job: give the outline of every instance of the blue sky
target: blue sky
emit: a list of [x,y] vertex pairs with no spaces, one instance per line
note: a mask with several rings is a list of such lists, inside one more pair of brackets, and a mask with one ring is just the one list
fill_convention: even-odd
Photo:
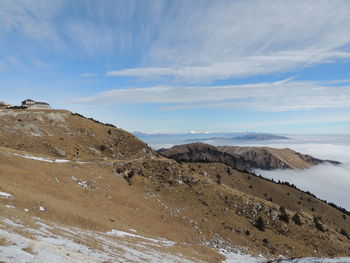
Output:
[[261,1],[220,0],[216,1],[194,0],[163,1],[159,0],[73,0],[0,0],[0,99],[17,105],[24,98],[49,101],[55,108],[64,108],[111,123],[130,131],[159,132],[214,131],[249,131],[279,133],[350,133],[350,1],[345,0]]

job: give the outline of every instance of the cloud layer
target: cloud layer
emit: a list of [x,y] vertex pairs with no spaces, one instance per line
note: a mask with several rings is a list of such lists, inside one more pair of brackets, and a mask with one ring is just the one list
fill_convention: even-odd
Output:
[[327,0],[263,1],[259,0],[245,1],[238,0],[202,1],[172,1],[160,0],[138,1],[95,1],[70,1],[16,0],[10,1],[0,0],[0,35],[7,39],[16,35],[32,46],[37,45],[53,52],[66,53],[78,57],[87,56],[95,58],[102,55],[106,58],[115,56],[121,52],[135,52],[140,54],[140,60],[132,67],[106,71],[107,76],[122,76],[148,78],[170,77],[179,80],[198,82],[266,74],[289,71],[322,63],[328,63],[350,58],[350,19],[348,13],[350,2],[346,0]]
[[[302,170],[280,170],[270,171],[256,170],[256,173],[275,180],[287,181],[294,184],[299,188],[305,191],[309,191],[318,197],[343,207],[350,211],[350,207],[348,189],[350,189],[350,141],[348,140],[349,136],[329,136],[329,138],[321,137],[321,141],[312,143],[310,143],[310,138],[316,138],[319,136],[310,136],[303,138],[301,135],[302,140],[295,144],[289,144],[277,145],[273,144],[270,146],[280,148],[289,147],[302,153],[306,153],[318,158],[342,161],[341,165],[337,166],[326,164],[316,166],[310,169]],[[336,144],[328,140],[339,140]],[[309,142],[304,144],[303,140]]]
[[350,104],[350,86],[346,85],[340,86],[333,86],[328,83],[294,81],[289,79],[287,80],[268,83],[262,83],[242,85],[212,86],[185,86],[181,87],[167,86],[160,86],[145,88],[140,88],[120,89],[103,92],[93,97],[81,99],[77,102],[84,103],[153,103],[162,104],[166,103],[172,105],[164,107],[164,109],[200,108],[213,107],[222,107],[263,111],[277,111],[304,110],[324,108],[337,108],[348,107]]
[[301,171],[289,170],[265,171],[257,170],[256,173],[275,180],[287,181],[288,182],[294,184],[299,188],[305,191],[309,191],[318,197],[324,200],[335,203],[339,206],[343,207],[350,211],[349,197],[348,190],[350,187],[350,165],[342,165],[336,166],[329,164],[327,165],[320,165],[313,168]]

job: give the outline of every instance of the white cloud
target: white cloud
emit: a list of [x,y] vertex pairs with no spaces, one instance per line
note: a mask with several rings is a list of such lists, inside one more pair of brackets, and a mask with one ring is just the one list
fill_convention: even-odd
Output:
[[338,167],[330,164],[325,164],[316,166],[310,169],[302,170],[276,170],[272,171],[256,170],[256,173],[275,180],[286,181],[295,185],[299,188],[305,191],[309,191],[318,197],[334,203],[343,207],[350,211],[349,195],[347,194],[350,188],[350,146],[349,135],[302,135],[296,136],[290,135],[290,140],[275,142],[267,141],[262,144],[256,146],[268,146],[276,148],[290,148],[304,154],[309,154],[317,158],[328,160],[334,160],[342,162]]
[[323,165],[319,165],[307,170],[287,170],[265,171],[257,170],[256,173],[275,180],[287,181],[288,182],[294,184],[299,188],[305,191],[309,191],[320,198],[336,204],[350,210],[349,197],[347,194],[350,187],[350,165],[343,164],[343,165],[336,166],[329,164],[325,164]]
[[194,82],[205,82],[214,80],[290,71],[322,63],[331,63],[341,59],[350,59],[350,18],[348,14],[350,2],[346,0],[310,0],[278,1],[270,0],[232,1],[228,0],[212,1],[164,1],[160,0],[138,1],[96,1],[38,0],[0,0],[0,36],[24,40],[22,53],[31,53],[33,46],[50,51],[67,53],[73,56],[98,56],[103,55],[107,65],[115,65],[114,60],[126,57],[136,57],[139,67],[107,71],[106,76],[132,76],[150,79],[163,77]]
[[270,127],[279,127],[287,125],[296,125],[294,126],[303,125],[320,124],[324,123],[328,123],[350,122],[350,111],[348,112],[344,112],[335,114],[333,113],[326,113],[319,114],[315,116],[315,114],[303,114],[302,116],[298,115],[293,117],[292,116],[286,117],[284,116],[283,120],[278,119],[274,120],[267,120],[265,119],[253,121],[240,121],[230,122],[223,125],[219,128],[226,130],[263,130]]
[[163,109],[172,110],[187,108],[221,107],[265,111],[278,111],[301,110],[328,108],[348,108],[350,105],[350,88],[348,85],[338,86],[330,86],[326,83],[307,81],[294,81],[289,79],[284,81],[239,85],[217,86],[186,86],[182,87],[168,86],[158,86],[146,88],[133,88],[112,90],[100,93],[93,97],[79,99],[78,102],[83,103],[145,103],[174,104],[163,107]]
[[283,72],[310,66],[320,63],[330,63],[340,59],[349,58],[350,30],[350,19],[348,11],[350,7],[350,2],[345,0],[329,0],[317,1],[313,0],[279,1],[228,1],[191,1],[175,2],[174,7],[169,9],[167,15],[163,20],[155,41],[151,44],[143,67],[106,72],[110,76],[136,76],[149,78],[163,76],[171,76],[177,79],[200,82],[233,77],[238,77]]
[[190,66],[135,68],[112,71],[106,73],[107,76],[125,76],[140,77],[149,79],[164,76],[170,76],[182,80],[197,82],[204,82],[219,79],[225,79],[233,77],[243,77],[255,75],[260,75],[278,72],[285,72],[298,68],[311,66],[320,63],[329,63],[333,62],[337,59],[341,59],[350,58],[350,52],[327,52],[319,50],[298,50],[300,51],[279,52],[258,56],[249,56],[237,58],[230,62],[213,62],[205,66]]
[[109,26],[103,25],[95,25],[91,23],[79,21],[80,22],[72,22],[67,25],[67,35],[78,47],[84,51],[83,54],[87,54],[92,56],[100,54],[108,53],[112,51],[114,47],[114,41],[113,30]]
[[14,0],[10,1],[4,0],[0,0],[0,35],[11,34],[21,34],[32,39],[40,41],[50,41],[51,45],[57,43],[59,40],[56,29],[52,23],[55,16],[62,8],[65,1],[27,0]]

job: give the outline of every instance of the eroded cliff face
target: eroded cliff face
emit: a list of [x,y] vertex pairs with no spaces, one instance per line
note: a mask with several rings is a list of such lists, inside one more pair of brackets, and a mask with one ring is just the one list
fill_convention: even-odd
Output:
[[259,169],[269,170],[276,169],[303,169],[312,167],[312,166],[326,162],[330,162],[334,164],[338,164],[338,162],[318,159],[308,155],[304,155],[287,148],[285,149],[276,149],[268,147],[250,147],[228,146],[217,146],[217,147],[201,143],[193,143],[189,144],[175,146],[169,149],[162,149],[159,153],[169,158],[180,161],[193,162],[220,162],[242,171],[246,170]]

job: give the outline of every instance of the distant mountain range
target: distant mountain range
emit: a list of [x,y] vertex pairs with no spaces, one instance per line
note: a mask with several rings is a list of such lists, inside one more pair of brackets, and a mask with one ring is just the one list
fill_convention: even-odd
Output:
[[193,139],[189,139],[187,140],[188,142],[199,141],[221,140],[254,140],[258,141],[269,140],[285,140],[289,139],[288,137],[284,136],[275,135],[271,134],[247,134],[243,135],[240,135],[232,137],[217,137],[205,138]]
[[185,143],[198,142],[203,142],[213,144],[217,144],[214,142],[221,142],[225,144],[233,144],[241,142],[259,142],[264,141],[283,140],[287,140],[290,138],[285,136],[266,133],[242,132],[216,132],[218,133],[210,132],[192,132],[185,133],[152,133],[134,132],[133,134],[140,139],[146,142],[155,148],[162,148],[167,144],[176,145]]

